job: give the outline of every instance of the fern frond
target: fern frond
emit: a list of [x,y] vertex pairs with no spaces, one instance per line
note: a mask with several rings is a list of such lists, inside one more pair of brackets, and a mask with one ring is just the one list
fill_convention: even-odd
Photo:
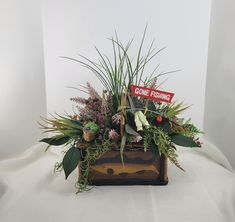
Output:
[[144,151],[146,152],[149,147],[150,144],[152,139],[151,134],[146,133],[143,137],[143,139]]
[[167,133],[162,130],[162,129],[155,127],[153,132],[153,136],[154,142],[157,146],[161,154],[165,155],[168,159],[180,169],[184,171],[184,170],[180,165],[177,159],[178,155],[177,154],[174,146],[172,143],[170,138],[167,134]]
[[202,131],[197,128],[197,127],[192,124],[185,124],[181,127],[183,127],[185,131],[184,131],[183,135],[189,137],[194,137],[198,134],[203,133]]

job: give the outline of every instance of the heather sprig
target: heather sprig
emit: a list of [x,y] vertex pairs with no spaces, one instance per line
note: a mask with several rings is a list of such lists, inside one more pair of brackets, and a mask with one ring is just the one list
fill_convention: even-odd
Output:
[[87,90],[89,94],[92,99],[101,99],[101,98],[98,93],[88,81],[87,83]]
[[70,100],[79,104],[85,105],[87,103],[87,99],[86,99],[82,97],[72,97],[74,98],[70,98]]
[[120,140],[120,135],[113,129],[112,128],[109,132],[109,139],[113,141],[118,142],[119,138]]
[[88,91],[89,97],[87,98],[77,97],[71,98],[71,101],[78,103],[77,108],[79,112],[80,119],[84,124],[90,121],[94,121],[95,123],[99,125],[100,128],[98,138],[101,139],[103,138],[103,135],[106,129],[110,127],[111,120],[112,114],[113,116],[112,107],[112,96],[110,92],[103,92],[103,94],[101,97],[98,93],[88,81],[87,83],[87,87],[82,87]]

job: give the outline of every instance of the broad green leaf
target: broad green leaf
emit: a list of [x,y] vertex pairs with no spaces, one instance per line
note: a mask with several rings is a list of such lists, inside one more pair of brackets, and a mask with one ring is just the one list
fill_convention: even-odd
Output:
[[70,137],[64,136],[56,136],[49,138],[45,138],[39,141],[40,142],[44,142],[50,145],[52,145],[57,146],[62,145],[66,143],[70,140]]
[[181,135],[175,135],[171,136],[171,138],[172,142],[176,144],[177,145],[187,147],[200,147],[192,138]]
[[71,147],[66,153],[64,157],[62,162],[64,171],[65,173],[65,178],[67,179],[71,172],[77,167],[79,162],[80,162],[81,158],[80,151],[79,149],[75,147]]
[[125,128],[126,133],[127,133],[134,136],[140,136],[140,134],[138,133],[132,128],[131,127],[128,123],[127,125],[126,123]]

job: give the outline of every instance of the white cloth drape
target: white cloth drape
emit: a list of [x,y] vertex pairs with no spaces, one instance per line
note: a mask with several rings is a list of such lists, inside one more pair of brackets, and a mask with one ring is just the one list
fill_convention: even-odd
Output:
[[54,147],[47,152],[44,152],[46,146],[42,144],[38,144],[32,147],[20,156],[16,158],[2,161],[0,163],[0,222],[49,222],[53,221],[60,222],[89,222],[93,221],[100,222],[173,222],[231,222],[235,221],[235,177],[228,162],[221,153],[208,143],[205,143],[204,149],[197,149],[179,148],[179,161],[186,172],[182,172],[173,165],[169,164],[169,184],[166,186],[117,186],[97,187],[86,193],[76,194],[75,183],[77,178],[76,171],[65,181],[63,172],[53,174],[53,166],[56,161],[60,161],[62,157],[60,148]]

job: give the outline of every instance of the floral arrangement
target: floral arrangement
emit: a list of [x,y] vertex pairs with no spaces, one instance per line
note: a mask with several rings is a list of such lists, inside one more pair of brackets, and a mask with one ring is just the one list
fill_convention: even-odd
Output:
[[160,73],[156,74],[160,65],[157,65],[149,75],[145,74],[146,67],[155,56],[165,48],[158,50],[153,48],[153,41],[150,45],[145,55],[143,55],[143,48],[146,31],[145,29],[137,54],[135,58],[130,57],[129,52],[132,40],[125,45],[122,44],[117,35],[110,39],[114,55],[110,58],[102,53],[96,48],[99,58],[97,63],[84,56],[79,59],[64,57],[65,58],[79,63],[93,73],[103,85],[104,89],[100,95],[89,82],[86,86],[82,86],[78,89],[88,94],[87,98],[79,97],[71,98],[71,101],[75,103],[77,111],[71,115],[67,114],[63,115],[56,114],[51,116],[51,118],[42,118],[43,123],[40,123],[45,132],[54,133],[52,137],[42,139],[41,142],[47,143],[48,147],[64,145],[66,149],[65,155],[60,163],[56,163],[55,170],[64,170],[66,179],[79,165],[80,169],[80,174],[77,183],[78,192],[89,190],[89,170],[92,163],[114,147],[120,151],[121,159],[125,167],[123,156],[126,144],[142,144],[144,151],[151,150],[154,156],[158,153],[163,155],[171,162],[183,171],[177,159],[177,154],[176,145],[187,147],[200,147],[201,145],[196,135],[201,132],[190,121],[178,116],[189,107],[177,102],[170,102],[174,94],[166,92],[159,91],[159,77],[173,72]]

